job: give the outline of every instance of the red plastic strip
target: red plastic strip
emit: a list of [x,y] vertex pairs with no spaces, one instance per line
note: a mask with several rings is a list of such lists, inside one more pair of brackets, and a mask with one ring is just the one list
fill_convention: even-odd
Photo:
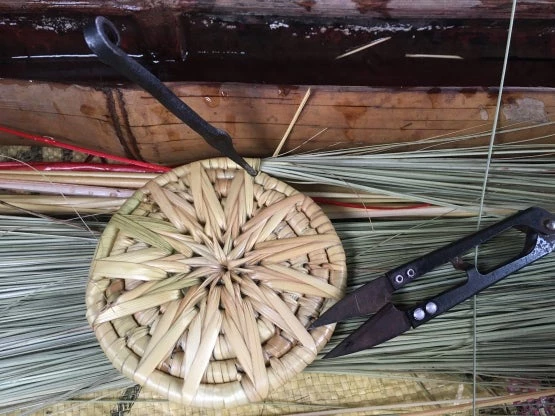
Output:
[[0,125],[0,132],[2,132],[10,134],[36,142],[60,148],[83,153],[120,162],[126,164],[128,164],[162,172],[166,172],[171,170],[171,168],[147,162],[143,162],[125,158],[81,147],[60,142],[52,138],[48,137],[31,134]]
[[351,208],[363,209],[368,210],[398,210],[413,209],[424,208],[432,205],[427,203],[397,206],[393,207],[380,205],[379,206],[373,205],[368,205],[360,203],[355,203],[343,202],[335,200],[323,198],[315,197],[311,198],[317,203],[344,207]]
[[23,171],[23,170],[28,171],[30,168],[39,171],[63,171],[112,172],[135,173],[159,173],[166,172],[158,168],[155,171],[154,169],[128,165],[119,164],[97,163],[67,162],[32,162],[23,164],[20,162],[0,162],[0,170]]

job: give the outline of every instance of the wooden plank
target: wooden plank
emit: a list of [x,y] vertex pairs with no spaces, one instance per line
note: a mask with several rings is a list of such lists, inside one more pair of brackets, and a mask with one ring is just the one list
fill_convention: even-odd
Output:
[[[218,154],[148,94],[136,88],[106,87],[99,89],[80,85],[17,81],[0,79],[0,119],[2,124],[22,130],[55,137],[64,141],[120,155],[173,165],[213,156]],[[491,127],[497,95],[494,89],[383,89],[337,86],[312,86],[312,95],[291,134],[283,151],[300,147],[299,151],[418,140],[461,131],[482,131]],[[275,149],[292,118],[308,86],[286,86],[227,83],[208,84],[174,83],[168,84],[173,91],[208,121],[230,133],[239,152],[245,156],[269,156]],[[525,122],[543,122],[555,119],[555,89],[512,89],[504,92],[501,126]],[[22,144],[12,137],[0,135],[4,143]],[[509,140],[522,135],[502,135],[497,140]],[[552,126],[533,133],[538,135],[555,130]],[[325,132],[310,142],[305,141],[325,128]]]
[[[28,81],[2,80],[0,84],[0,119],[3,124],[32,132],[63,139],[74,144],[83,143],[108,152],[120,155],[124,154],[124,149],[117,137],[117,131],[114,125],[116,118],[110,115],[110,104],[107,96],[112,90],[101,91],[93,88],[74,85],[70,86],[56,83],[43,83]],[[28,144],[30,142],[19,142]]]
[[[48,0],[0,0],[0,11],[23,10],[27,12],[59,11],[112,13],[125,14],[134,13],[145,10],[178,10],[182,12],[207,11],[214,13],[233,15],[249,15],[292,16],[303,18],[310,16],[333,17],[342,16],[346,18],[363,15],[369,17],[392,18],[414,17],[435,18],[441,17],[458,18],[505,18],[510,12],[512,0],[448,0],[440,2],[436,0],[355,0],[351,1],[333,0],[317,2],[313,0],[247,0],[239,2],[232,0],[164,0],[154,2],[150,0],[59,0],[55,2]],[[527,0],[518,0],[517,11],[522,18],[555,18],[555,4],[547,1]]]
[[[234,82],[292,84],[361,85],[379,87],[405,86],[490,86],[498,84],[505,48],[511,0],[417,1],[396,0],[382,1],[372,0],[315,2],[309,1],[183,1],[63,1],[50,2],[45,0],[26,1],[0,0],[0,57],[2,77],[12,78],[74,82],[90,82],[123,81],[117,73],[99,62],[84,44],[82,30],[98,13],[107,16],[120,28],[123,48],[165,81],[214,82]],[[511,47],[511,62],[505,85],[518,86],[555,86],[553,71],[555,56],[555,2],[519,1]],[[389,41],[337,61],[337,56],[381,38]]]

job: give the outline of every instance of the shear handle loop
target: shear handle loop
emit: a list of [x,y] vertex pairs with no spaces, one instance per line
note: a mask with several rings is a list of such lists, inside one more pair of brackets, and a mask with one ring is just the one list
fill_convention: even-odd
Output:
[[552,252],[555,248],[555,239],[551,236],[546,237],[535,233],[536,241],[532,249],[528,251],[524,254],[484,274],[480,273],[474,265],[466,270],[467,276],[467,281],[456,287],[447,290],[435,297],[431,298],[408,310],[407,315],[414,329],[415,328],[457,305],[504,278]]
[[399,289],[412,281],[418,277],[427,273],[441,265],[446,263],[458,257],[472,249],[482,244],[503,232],[511,228],[530,230],[542,234],[553,234],[554,230],[549,229],[545,224],[549,221],[553,221],[553,216],[547,211],[538,207],[532,207],[517,213],[501,221],[470,235],[436,250],[390,271],[386,275],[395,290]]

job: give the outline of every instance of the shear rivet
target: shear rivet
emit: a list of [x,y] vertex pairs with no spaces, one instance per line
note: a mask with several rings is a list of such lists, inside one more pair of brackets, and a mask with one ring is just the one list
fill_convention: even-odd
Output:
[[406,271],[408,272],[406,272],[408,277],[411,278],[415,276],[415,272],[414,269],[411,268]]
[[436,313],[438,308],[437,304],[436,304],[433,302],[428,302],[425,307],[427,313],[432,315]]
[[404,278],[402,275],[397,275],[395,278],[396,283],[400,284],[401,283],[403,282]]
[[425,318],[425,313],[423,309],[422,308],[418,308],[413,311],[413,315],[414,319],[418,320],[419,321]]
[[555,231],[555,221],[553,220],[546,220],[544,224],[547,229],[551,231]]

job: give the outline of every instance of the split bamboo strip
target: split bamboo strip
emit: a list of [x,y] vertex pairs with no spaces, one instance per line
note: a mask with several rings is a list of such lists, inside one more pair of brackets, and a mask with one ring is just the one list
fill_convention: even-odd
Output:
[[66,184],[104,186],[110,183],[112,184],[117,183],[119,188],[136,189],[144,186],[145,181],[153,179],[159,174],[149,173],[105,172],[75,171],[44,171],[30,170],[26,171],[20,170],[0,170],[0,181],[5,179],[12,180],[22,180],[27,181],[32,180],[38,182],[58,182]]
[[274,157],[278,156],[289,135],[293,128],[309,98],[311,94],[311,89],[309,88],[306,92],[300,104],[289,125],[281,140],[273,154],[273,158]]
[[[539,400],[543,397],[555,394],[555,389],[547,389],[542,391],[517,394],[504,395],[496,398],[484,397],[473,399],[461,399],[413,403],[401,403],[397,404],[354,407],[349,407],[338,409],[315,411],[295,413],[295,416],[331,416],[360,413],[365,414],[371,414],[367,412],[402,410],[406,410],[402,413],[413,416],[437,416],[449,414],[455,414],[472,411],[474,407],[474,399],[476,402],[476,409],[494,408],[502,405],[508,405],[512,407],[525,407],[518,403],[528,400]],[[419,407],[428,407],[435,406],[434,410],[412,411],[409,412],[405,409],[413,409]],[[536,414],[541,414],[539,409]],[[453,402],[459,403],[453,406]]]
[[[386,217],[409,215],[425,216],[446,215],[475,215],[478,210],[487,151],[487,147],[469,146],[474,139],[486,133],[423,140],[413,143],[368,146],[363,148],[326,151],[264,159],[261,163],[261,171],[293,185],[307,195],[316,197],[329,218]],[[555,206],[555,195],[550,173],[555,169],[555,147],[549,134],[534,138],[535,127],[549,128],[553,123],[549,122],[536,126],[519,126],[503,130],[499,134],[520,135],[511,142],[494,146],[492,163],[488,176],[488,190],[484,207],[489,214],[504,215],[530,205],[530,200],[539,194],[543,195],[542,205],[547,208]],[[152,174],[118,174],[118,187],[114,188],[114,180],[104,173],[98,173],[88,181],[88,173],[73,172],[69,175],[58,173],[45,176],[44,172],[19,172],[1,172],[0,180],[13,187],[16,181],[37,182],[37,188],[44,182],[67,184],[81,184],[82,188],[74,188],[80,195],[89,195],[94,189],[87,189],[87,185],[113,188],[112,193],[104,197],[77,197],[66,189],[64,196],[34,195],[30,198],[20,195],[2,195],[0,199],[12,205],[0,204],[0,212],[16,212],[13,206],[45,213],[68,213],[74,211],[84,214],[113,213],[123,204],[123,199],[113,198],[119,194],[125,196],[132,187],[122,180],[132,181],[133,186],[142,185],[152,178]],[[454,143],[468,143],[468,147],[448,148]],[[414,204],[423,204],[416,211]]]

